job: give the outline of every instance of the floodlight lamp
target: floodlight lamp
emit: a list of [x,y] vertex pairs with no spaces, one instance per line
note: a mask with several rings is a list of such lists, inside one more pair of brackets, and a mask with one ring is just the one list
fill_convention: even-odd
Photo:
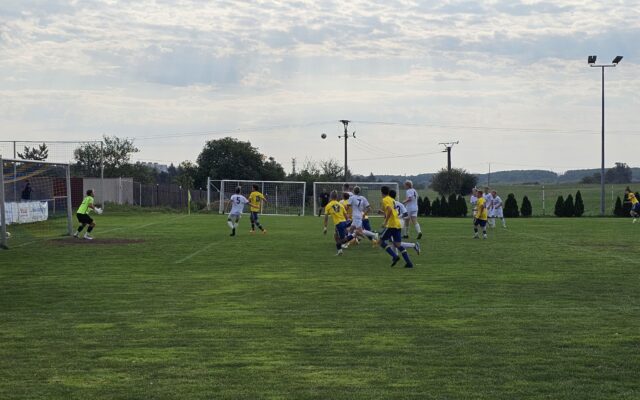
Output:
[[618,64],[623,58],[623,56],[617,56],[613,59],[612,63],[614,64]]
[[588,56],[588,63],[590,64],[594,64],[596,62],[597,56],[595,55],[590,55],[592,56]]

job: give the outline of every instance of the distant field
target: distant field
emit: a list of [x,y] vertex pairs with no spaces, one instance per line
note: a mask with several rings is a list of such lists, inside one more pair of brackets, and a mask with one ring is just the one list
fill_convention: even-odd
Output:
[[[585,216],[595,216],[600,215],[600,185],[570,184],[556,184],[554,185],[544,185],[544,192],[545,198],[543,211],[543,185],[496,185],[492,187],[497,190],[503,200],[506,200],[508,193],[514,193],[520,207],[523,196],[527,195],[532,204],[533,212],[534,216],[553,215],[555,203],[559,194],[565,198],[570,194],[575,198],[576,191],[580,190],[582,195],[585,206]],[[623,198],[624,190],[627,185],[618,184],[616,185],[606,185],[605,208],[607,215],[613,215],[613,210],[617,196]],[[437,194],[431,190],[420,190],[419,193],[422,197],[426,194],[432,201]],[[636,191],[640,191],[640,184],[635,186],[631,183],[631,188]]]
[[0,399],[386,399],[640,399],[640,273],[640,227],[627,219],[572,219],[546,218],[509,220],[509,230],[492,230],[487,241],[471,239],[470,219],[423,219],[423,255],[411,253],[416,269],[389,268],[389,256],[366,243],[349,249],[338,258],[329,236],[322,236],[319,217],[263,217],[268,235],[249,235],[246,217],[236,238],[229,238],[224,216],[147,213],[108,213],[98,217],[95,242],[42,237],[46,230],[34,231],[24,238],[16,227],[11,250],[0,252]]

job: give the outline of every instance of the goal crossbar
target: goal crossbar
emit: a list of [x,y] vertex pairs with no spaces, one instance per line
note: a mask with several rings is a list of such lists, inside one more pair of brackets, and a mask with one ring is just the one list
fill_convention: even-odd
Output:
[[[303,216],[305,212],[306,182],[296,181],[273,181],[233,180],[228,179],[220,181],[218,204],[218,213],[223,214],[230,198],[234,194],[237,187],[241,187],[241,193],[247,198],[252,190],[252,185],[258,185],[260,191],[267,199],[267,203],[261,203],[261,214],[266,215],[278,215]],[[212,202],[214,196],[209,195],[208,203],[208,209],[215,209],[215,205]],[[213,186],[212,182],[209,178],[210,188]]]

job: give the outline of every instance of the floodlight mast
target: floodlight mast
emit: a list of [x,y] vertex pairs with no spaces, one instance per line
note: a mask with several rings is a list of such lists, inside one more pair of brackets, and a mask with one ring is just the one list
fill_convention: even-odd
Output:
[[616,67],[624,57],[622,56],[617,56],[613,59],[611,64],[595,64],[597,59],[597,55],[588,56],[588,63],[590,67],[594,67],[601,68],[602,82],[601,103],[602,101],[601,122],[601,188],[600,211],[601,216],[605,216],[605,73],[604,75],[605,68]]

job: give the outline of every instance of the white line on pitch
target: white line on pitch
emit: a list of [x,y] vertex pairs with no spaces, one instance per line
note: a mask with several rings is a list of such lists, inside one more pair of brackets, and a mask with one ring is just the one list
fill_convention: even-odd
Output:
[[190,259],[195,256],[207,250],[211,247],[216,244],[216,242],[212,242],[201,249],[196,251],[193,253],[175,262],[175,264],[179,264]]

